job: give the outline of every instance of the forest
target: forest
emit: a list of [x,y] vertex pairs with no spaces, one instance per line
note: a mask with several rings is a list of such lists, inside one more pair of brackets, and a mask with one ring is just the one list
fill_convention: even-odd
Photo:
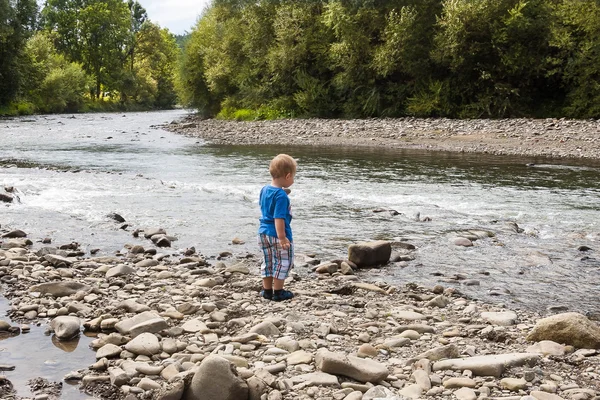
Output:
[[172,108],[178,101],[175,87],[176,71],[180,52],[174,35],[149,20],[145,9],[135,0],[47,0],[40,11],[35,0],[0,0],[0,114],[17,114],[156,109]]
[[39,112],[90,111],[104,103],[129,109],[168,108],[176,104],[196,109],[201,116],[243,120],[322,117],[326,118],[417,117],[480,118],[535,117],[600,118],[600,0],[251,0],[213,0],[183,41],[149,20],[144,9],[134,0],[48,0],[38,14],[34,0],[0,0],[1,25],[0,32],[0,108],[15,103]]

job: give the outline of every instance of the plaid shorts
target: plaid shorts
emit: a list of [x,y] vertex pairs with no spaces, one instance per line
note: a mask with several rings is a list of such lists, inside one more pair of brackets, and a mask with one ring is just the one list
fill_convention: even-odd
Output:
[[258,238],[258,243],[263,253],[264,260],[261,266],[261,275],[263,278],[272,277],[279,280],[285,280],[293,266],[294,258],[294,248],[293,243],[290,243],[290,248],[286,250],[282,247],[278,238],[259,233]]

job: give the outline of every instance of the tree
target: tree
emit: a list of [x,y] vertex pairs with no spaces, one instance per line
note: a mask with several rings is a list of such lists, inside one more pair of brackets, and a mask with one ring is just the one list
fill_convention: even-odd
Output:
[[103,95],[103,87],[108,91],[118,91],[123,75],[123,70],[126,56],[125,51],[132,23],[131,13],[127,5],[121,0],[48,0],[43,11],[43,18],[45,27],[56,34],[57,49],[67,55],[70,61],[80,62],[87,73],[93,76],[95,83],[94,95],[98,98]]
[[22,66],[29,66],[27,79],[22,89],[24,97],[33,103],[38,112],[52,112],[79,111],[84,101],[84,96],[88,87],[88,78],[79,64],[68,62],[63,55],[59,54],[54,47],[52,41],[46,33],[38,32],[28,40],[24,50],[28,63]]
[[22,49],[25,42],[32,31],[35,25],[37,13],[37,5],[35,0],[18,0],[14,1],[4,0],[0,0],[0,106],[6,105],[15,98],[22,82],[21,76],[20,65],[22,61]]

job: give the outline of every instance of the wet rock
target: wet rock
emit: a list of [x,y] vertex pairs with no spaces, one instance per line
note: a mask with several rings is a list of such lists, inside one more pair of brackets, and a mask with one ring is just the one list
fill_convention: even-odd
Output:
[[539,320],[527,337],[527,340],[532,341],[550,340],[559,343],[569,344],[579,348],[600,349],[600,326],[579,313],[562,313]]
[[248,398],[248,386],[238,375],[235,369],[231,363],[225,359],[216,355],[210,355],[203,360],[197,371],[194,375],[189,385],[184,392],[182,400],[194,400],[204,398],[214,400],[240,400]]
[[7,194],[3,193],[0,193],[0,201],[3,202],[8,203],[12,203],[14,199],[12,195]]
[[57,338],[61,340],[67,340],[76,337],[80,334],[81,325],[81,321],[78,317],[64,316],[59,316],[54,319],[50,322],[50,326],[54,332]]
[[355,264],[359,268],[376,266],[385,264],[389,261],[391,254],[391,246],[390,242],[384,241],[376,241],[374,242],[363,242],[356,244],[350,245],[348,249],[348,260]]
[[116,213],[110,213],[106,216],[109,218],[119,223],[123,223],[127,221],[120,215]]
[[148,228],[144,230],[144,234],[145,238],[149,239],[153,236],[158,235],[166,235],[166,231],[164,229],[160,228]]
[[473,242],[467,238],[461,237],[454,239],[453,243],[457,246],[467,247],[471,247],[473,246]]
[[27,235],[24,231],[20,230],[13,230],[11,231],[6,233],[1,236],[4,238],[23,238],[27,237]]

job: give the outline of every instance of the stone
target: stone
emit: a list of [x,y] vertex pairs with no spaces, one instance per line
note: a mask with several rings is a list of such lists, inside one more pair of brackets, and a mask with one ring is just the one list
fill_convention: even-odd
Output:
[[462,387],[454,392],[454,394],[458,400],[475,400],[477,399],[477,395],[473,389],[466,387]]
[[61,340],[67,340],[76,337],[80,334],[81,328],[81,321],[79,318],[70,316],[58,316],[50,322],[50,326],[54,332],[57,338]]
[[71,265],[73,261],[71,259],[57,255],[52,254],[48,254],[44,256],[44,259],[54,266],[57,267],[62,265],[63,266],[69,266]]
[[103,358],[111,358],[119,356],[122,351],[121,347],[118,346],[110,343],[103,346],[99,349],[98,350],[96,354],[96,359],[99,360]]
[[130,335],[133,337],[145,332],[152,333],[157,333],[164,329],[168,328],[167,322],[161,317],[150,311],[146,311],[136,315],[133,317],[120,322],[115,325],[116,330],[123,335]]
[[207,333],[209,330],[203,320],[199,319],[192,319],[183,324],[182,327],[183,330],[188,333]]
[[119,368],[109,368],[108,372],[110,377],[110,381],[112,385],[119,386],[121,386],[125,384],[129,381],[129,377],[125,371],[123,369]]
[[156,400],[181,400],[185,389],[185,382],[180,379],[170,382],[170,385],[161,389],[157,395]]
[[346,376],[361,382],[366,382],[377,383],[382,381],[389,375],[389,371],[385,365],[374,360],[361,358],[340,353],[331,352],[325,349],[321,349],[316,353],[315,360],[318,369],[324,372],[333,374]]
[[379,265],[387,264],[391,255],[391,244],[387,241],[376,241],[372,242],[363,242],[356,244],[350,245],[348,249],[348,260],[355,264],[358,268],[371,267]]
[[136,271],[137,270],[132,267],[124,264],[120,264],[108,270],[105,275],[106,278],[110,278],[128,275],[135,273]]
[[486,321],[493,325],[502,326],[508,326],[515,325],[516,321],[517,321],[518,317],[516,313],[512,311],[507,311],[503,312],[481,312],[481,318]]
[[507,354],[478,356],[466,358],[449,359],[436,362],[433,366],[433,371],[448,370],[462,371],[469,370],[475,375],[500,377],[507,367],[528,365],[533,367],[541,357],[541,354],[529,353],[511,353]]
[[301,383],[303,383],[307,386],[329,386],[338,387],[339,383],[338,378],[334,375],[322,372],[315,372],[313,373],[304,374],[300,375],[292,376],[291,379],[294,385]]
[[422,359],[427,359],[432,361],[436,361],[444,359],[450,359],[459,357],[460,354],[457,346],[453,344],[448,344],[450,345],[441,346],[427,351],[415,357],[417,360]]
[[236,400],[247,399],[249,394],[248,384],[239,377],[235,368],[228,360],[216,355],[210,355],[204,359],[195,373],[189,385],[185,390],[183,395],[182,400],[195,400],[200,399],[223,400]]
[[505,389],[512,391],[516,391],[523,390],[527,387],[527,382],[525,379],[521,378],[503,378],[500,382],[500,386]]
[[457,246],[467,247],[471,247],[473,246],[473,242],[470,240],[466,238],[462,237],[457,237],[459,238],[454,239],[454,244]]
[[400,395],[410,399],[420,399],[423,392],[423,389],[417,384],[409,384],[399,391]]
[[600,327],[594,322],[590,320],[581,314],[572,312],[573,313],[564,313],[555,315],[539,320],[527,337],[527,340],[532,341],[550,340],[559,343],[571,345],[579,348],[596,349],[600,349]]
[[30,287],[28,292],[38,292],[42,294],[50,294],[55,297],[60,297],[69,296],[75,294],[80,291],[84,291],[87,292],[91,290],[90,286],[73,281],[64,281],[60,282],[56,282],[44,283]]
[[150,333],[141,333],[125,345],[125,349],[135,354],[141,355],[152,356],[160,353],[161,347],[158,338],[154,334]]
[[249,333],[254,333],[268,337],[280,335],[281,333],[279,329],[272,322],[268,321],[263,321],[250,329]]
[[452,389],[453,388],[461,388],[463,387],[474,388],[476,387],[476,383],[473,379],[464,377],[458,377],[453,378],[450,378],[444,381],[443,384],[444,388]]
[[303,350],[299,350],[297,351],[292,353],[288,356],[286,357],[286,361],[288,365],[306,364],[310,364],[312,362],[313,358],[312,354],[307,352]]
[[127,299],[118,304],[117,307],[119,309],[123,309],[131,313],[140,313],[146,311],[150,311],[150,307],[146,305],[138,303],[135,299]]
[[27,237],[27,235],[24,231],[20,230],[12,230],[2,235],[3,238],[23,238]]
[[527,348],[526,351],[532,353],[539,353],[545,356],[563,356],[566,352],[566,348],[562,345],[552,341],[547,340],[543,340]]
[[555,394],[545,392],[541,391],[531,391],[530,395],[537,400],[564,400],[564,398]]

